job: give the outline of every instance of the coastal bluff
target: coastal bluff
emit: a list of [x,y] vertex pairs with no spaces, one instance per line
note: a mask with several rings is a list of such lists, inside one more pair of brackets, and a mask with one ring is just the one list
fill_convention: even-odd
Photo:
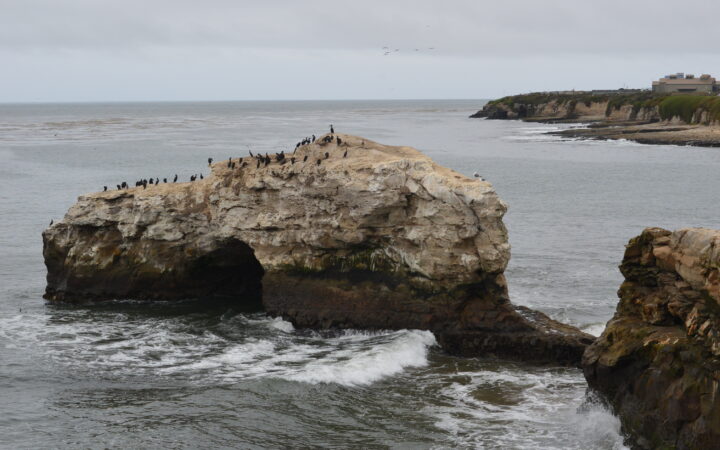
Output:
[[547,133],[569,138],[608,140],[627,140],[645,144],[676,145],[685,145],[709,147],[720,147],[720,97],[712,95],[655,93],[648,91],[619,91],[615,93],[595,94],[589,91],[541,92],[509,96],[490,101],[470,117],[500,120],[516,120],[545,123],[572,123],[586,125],[572,127]]
[[587,349],[583,357],[583,370],[590,387],[607,399],[620,417],[625,430],[631,434],[639,448],[718,449],[720,434],[720,231],[700,228],[683,229],[672,232],[659,228],[648,228],[628,243],[620,269],[625,278],[618,292],[620,299],[616,312],[599,339]]
[[224,298],[243,308],[262,310],[307,328],[422,329],[433,331],[440,345],[449,353],[468,356],[491,355],[529,361],[579,365],[581,354],[594,337],[509,301],[504,272],[511,254],[503,218],[506,207],[488,182],[467,177],[438,165],[414,148],[382,145],[356,136],[339,134],[343,144],[321,138],[282,159],[274,158],[267,163],[248,157],[213,163],[210,176],[188,183],[168,183],[82,195],[62,219],[43,232],[44,256],[48,271],[45,298],[52,301],[79,302],[118,299],[167,300]]

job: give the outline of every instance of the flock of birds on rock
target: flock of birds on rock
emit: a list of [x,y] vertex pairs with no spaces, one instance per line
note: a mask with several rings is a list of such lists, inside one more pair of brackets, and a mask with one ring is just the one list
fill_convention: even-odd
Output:
[[[309,137],[304,138],[296,144],[295,148],[290,157],[282,150],[271,157],[266,151],[265,155],[259,154],[253,154],[252,150],[249,150],[249,156],[246,161],[241,157],[235,160],[231,156],[227,162],[227,168],[231,169],[248,167],[249,163],[255,160],[255,167],[259,169],[261,167],[267,167],[274,161],[280,165],[288,163],[292,165],[299,161],[299,155],[295,156],[300,149],[305,146],[316,142],[316,137],[314,134]],[[323,146],[330,143],[336,142],[338,148],[344,144],[347,145],[339,136],[335,136],[335,131],[332,123],[330,126],[330,133],[324,137],[319,141]],[[136,180],[135,187],[141,187],[146,190],[149,185],[160,185],[161,181],[159,177]],[[313,163],[319,167],[323,161],[330,158],[330,153],[327,151],[323,153],[324,158],[319,158]],[[117,190],[125,190],[130,188],[129,184],[124,181],[116,185]],[[162,183],[177,183],[178,179],[178,175],[176,173],[170,182],[167,177],[162,179]],[[195,174],[190,177],[190,182],[196,181],[198,177],[202,180],[205,177],[201,174]],[[483,181],[485,179],[476,172],[472,175]],[[305,163],[308,161],[309,155],[305,154],[301,160]],[[348,157],[348,150],[346,148],[342,156],[344,158]],[[208,165],[212,166],[213,158],[208,158]],[[103,192],[108,191],[108,187],[103,185]],[[365,147],[365,142],[362,140],[361,147]],[[50,225],[52,226],[54,222],[51,220]]]
[[[253,154],[252,150],[249,150],[249,156],[246,161],[241,157],[234,160],[231,156],[227,162],[227,169],[243,168],[246,167],[255,159],[255,168],[265,167],[269,165],[274,161],[282,165],[288,163],[292,165],[301,160],[295,156],[298,150],[305,146],[316,142],[316,137],[314,134],[310,137],[306,137],[297,143],[291,156],[286,155],[284,150],[271,156],[266,151],[265,155],[259,154]],[[332,123],[330,126],[330,134],[326,135],[320,142],[324,145],[329,143],[336,142],[337,146],[347,145],[339,136],[335,136],[335,131]],[[146,190],[149,185],[160,185],[161,181],[159,177],[151,178],[138,179],[135,183],[135,187],[141,187]],[[124,181],[116,185],[117,190],[125,190],[131,188],[128,182]],[[193,182],[199,179],[204,179],[203,173],[191,175],[189,182]],[[323,159],[329,159],[330,153],[326,151],[323,158],[319,158],[314,162],[317,166],[321,165]],[[172,180],[168,181],[168,178],[163,178],[161,183],[177,183],[179,175],[175,174]],[[309,155],[305,154],[301,162],[307,162]],[[212,166],[213,158],[208,158],[208,166]],[[349,151],[346,149],[343,154],[343,158],[347,157]],[[103,186],[103,192],[108,191],[108,186]],[[361,145],[364,146],[364,140]]]

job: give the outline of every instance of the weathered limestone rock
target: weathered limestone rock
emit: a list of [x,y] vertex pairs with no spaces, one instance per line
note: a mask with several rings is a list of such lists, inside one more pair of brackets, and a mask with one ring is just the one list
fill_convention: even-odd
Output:
[[590,386],[605,396],[620,415],[625,429],[635,436],[639,447],[648,448],[709,449],[720,446],[720,399],[718,389],[720,374],[720,231],[696,228],[672,232],[658,228],[648,228],[628,244],[620,269],[626,278],[619,290],[620,301],[615,315],[600,338],[587,349],[583,357],[583,370]]
[[576,364],[591,337],[530,310],[518,310],[509,302],[503,273],[510,255],[503,219],[506,208],[489,183],[471,179],[438,165],[413,148],[384,146],[355,136],[340,135],[344,144],[318,142],[299,148],[293,161],[262,163],[247,157],[230,169],[225,161],[213,164],[211,176],[193,183],[167,184],[81,196],[62,221],[43,232],[48,279],[46,299],[72,301],[120,298],[161,299],[224,297],[251,305],[261,304],[268,313],[285,317],[300,327],[415,328],[432,330],[447,351],[469,355],[485,354]]

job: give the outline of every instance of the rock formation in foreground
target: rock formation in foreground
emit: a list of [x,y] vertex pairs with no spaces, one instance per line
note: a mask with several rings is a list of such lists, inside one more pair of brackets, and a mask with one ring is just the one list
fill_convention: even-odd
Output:
[[718,386],[720,373],[720,231],[705,229],[684,229],[672,232],[658,228],[650,228],[629,242],[620,268],[625,279],[619,290],[620,303],[602,336],[587,349],[583,357],[583,370],[590,386],[605,396],[619,414],[625,429],[634,436],[640,448],[711,449],[720,446],[720,400]]
[[577,364],[592,337],[526,308],[514,307],[509,301],[504,275],[510,252],[502,217],[507,209],[488,182],[471,179],[440,166],[413,148],[384,146],[358,137],[341,135],[342,145],[321,139],[267,165],[250,158],[234,159],[235,169],[224,162],[213,164],[211,176],[193,183],[165,184],[84,195],[68,212],[63,220],[43,232],[45,262],[48,269],[47,300],[76,301],[127,298],[139,299],[228,298],[248,307],[261,306],[270,314],[282,316],[300,327],[387,329],[415,328],[432,330],[443,347],[451,353],[463,355],[492,354],[526,360]]

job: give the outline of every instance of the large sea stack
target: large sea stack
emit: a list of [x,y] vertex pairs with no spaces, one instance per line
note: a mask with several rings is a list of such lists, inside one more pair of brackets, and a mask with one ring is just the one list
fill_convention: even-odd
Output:
[[649,228],[628,243],[623,261],[620,267],[625,279],[619,290],[620,301],[616,312],[602,335],[583,355],[583,369],[589,384],[609,401],[621,418],[625,430],[635,437],[636,444],[642,448],[712,449],[720,447],[720,398],[719,394],[720,368],[720,231],[705,229],[684,229],[673,232],[658,228]]
[[191,183],[166,184],[83,195],[62,220],[43,232],[45,262],[48,269],[46,298],[55,301],[92,301],[123,298],[170,300],[190,298],[224,298],[286,318],[299,327],[386,329],[414,328],[432,330],[445,350],[458,355],[494,355],[532,361],[577,364],[592,337],[526,308],[516,307],[509,302],[504,273],[511,252],[502,218],[507,208],[489,183],[467,177],[438,165],[413,148],[384,146],[355,136],[341,135],[342,145],[321,138],[296,150],[295,161],[279,158],[259,164],[247,157],[233,168],[225,162],[213,164],[211,176]]

